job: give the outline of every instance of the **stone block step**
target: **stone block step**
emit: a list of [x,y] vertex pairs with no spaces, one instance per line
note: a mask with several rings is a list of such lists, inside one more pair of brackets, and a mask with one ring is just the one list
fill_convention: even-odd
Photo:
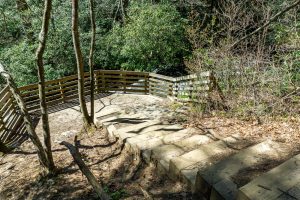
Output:
[[177,157],[200,146],[201,145],[209,143],[215,141],[208,135],[192,135],[192,136],[179,141],[172,144],[163,145],[159,147],[154,148],[152,151],[152,158],[157,161],[158,161],[158,166],[162,172],[163,171],[168,172],[169,168],[169,163],[172,158]]
[[152,144],[150,148],[149,145],[147,149],[144,148],[142,152],[142,155],[145,161],[149,163],[151,160],[152,152],[154,148],[164,145],[171,144],[189,137],[193,135],[196,131],[197,130],[190,128],[186,128],[188,129],[184,129],[165,135],[160,138],[153,138],[148,140],[148,143]]
[[107,106],[100,109],[102,110],[95,112],[95,113],[94,117],[95,121],[104,119],[110,117],[117,115],[122,113],[122,112],[119,106],[115,105],[109,105],[111,106]]
[[264,174],[253,180],[249,183],[239,189],[237,197],[238,200],[257,200],[261,199],[272,200],[279,200],[300,199],[300,154],[295,156],[287,161],[276,167]]
[[123,140],[128,138],[136,136],[146,132],[153,131],[161,128],[164,127],[164,124],[158,120],[150,120],[148,121],[134,125],[127,126],[116,130],[116,131],[113,132],[116,138],[117,137],[118,137]]
[[[151,131],[146,131],[147,129],[144,130],[147,132],[143,133],[143,131],[141,134],[127,139],[127,143],[133,148],[135,148],[139,150],[145,150],[153,147],[157,145],[157,141],[161,139],[165,136],[172,133],[179,131],[183,129],[183,127],[179,125],[156,125],[157,130]],[[152,129],[154,128],[153,126]]]
[[127,116],[129,115],[120,115],[107,118],[103,119],[98,121],[106,131],[110,140],[114,141],[115,140],[114,131],[115,131],[119,128],[129,126],[133,125],[131,124],[136,124],[143,123],[150,120],[143,115],[139,114],[134,114],[134,115]]
[[250,167],[259,165],[263,164],[271,159],[278,158],[285,156],[287,152],[285,147],[283,143],[277,143],[269,140],[253,146],[240,151],[240,152],[221,161],[207,169],[203,170],[200,169],[197,174],[195,186],[196,191],[201,192],[204,196],[209,197],[212,199],[236,199],[237,192],[238,190],[237,185],[232,178],[233,177],[238,175],[240,171],[242,171]]
[[[127,125],[127,126],[141,123],[145,122],[149,119],[143,115],[139,114],[135,114],[130,116],[126,115],[120,115],[114,116],[100,120],[99,121],[102,125],[104,127],[109,127],[107,126],[114,124],[117,128],[117,124],[126,124],[123,126]],[[119,126],[120,128],[120,125]]]
[[221,140],[204,145],[200,146],[200,148],[194,150],[184,154],[178,157],[171,159],[169,169],[169,174],[172,179],[176,179],[181,178],[189,184],[192,189],[196,181],[197,172],[199,167],[207,167],[214,163],[215,163],[226,157],[235,153],[239,150],[249,146],[253,143],[248,142],[237,135],[232,136],[228,137]]

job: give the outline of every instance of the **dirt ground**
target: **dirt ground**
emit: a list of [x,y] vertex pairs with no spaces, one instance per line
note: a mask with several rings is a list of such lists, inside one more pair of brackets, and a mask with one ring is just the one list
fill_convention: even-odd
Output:
[[[127,175],[130,168],[135,166],[131,156],[125,150],[121,151],[119,143],[110,143],[104,134],[104,131],[100,129],[92,134],[81,133],[82,122],[78,105],[71,103],[69,108],[57,108],[50,110],[49,120],[50,124],[53,154],[56,165],[60,172],[57,176],[49,179],[43,179],[40,174],[41,170],[38,162],[37,155],[33,146],[30,141],[26,141],[12,153],[0,157],[0,200],[51,199],[55,200],[72,199],[81,200],[97,199],[97,197],[86,179],[82,174],[69,153],[67,149],[59,144],[62,140],[72,143],[75,135],[79,135],[80,144],[79,149],[84,161],[103,185],[107,193],[111,195],[112,199],[146,199],[143,191],[150,194],[155,199],[191,199],[191,194],[187,190],[185,186],[180,183],[173,182],[165,177],[155,173],[155,166],[143,164],[139,166],[133,177],[127,181],[121,181]],[[147,97],[142,95],[137,97],[130,96],[130,95],[122,97],[116,95],[106,97],[96,100],[95,105],[95,111],[98,112],[104,107],[115,106],[119,106],[125,109],[128,107],[138,109],[146,105],[163,104],[160,99]],[[41,137],[41,122],[38,122],[36,130]]]

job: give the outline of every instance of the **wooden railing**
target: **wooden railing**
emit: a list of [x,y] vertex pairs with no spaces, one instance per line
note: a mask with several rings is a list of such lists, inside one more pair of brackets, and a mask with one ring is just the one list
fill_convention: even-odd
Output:
[[[95,84],[95,88],[94,93],[98,93],[119,92],[128,93],[149,94],[148,83],[149,73],[128,71],[110,70],[99,70],[94,73]],[[78,80],[76,75],[75,75],[45,82],[46,92],[46,101],[48,106],[56,105],[67,101],[78,97]],[[28,86],[20,87],[19,89],[29,111],[35,110],[39,108],[39,103],[38,84],[26,85]],[[89,73],[85,73],[84,83],[85,87],[85,93],[86,95],[90,94],[90,80]]]
[[0,91],[0,150],[3,151],[7,151],[17,146],[24,141],[27,137],[27,135],[23,118],[18,110],[17,106],[10,91],[8,87],[5,87],[4,89]]
[[[94,92],[96,94],[121,92],[123,93],[146,94],[163,97],[170,97],[177,101],[181,101],[198,102],[205,97],[210,89],[210,78],[211,74],[207,72],[185,76],[175,78],[153,73],[115,70],[99,70],[94,72],[95,87]],[[2,143],[9,147],[12,147],[20,143],[26,137],[26,130],[24,124],[23,119],[11,94],[7,86],[0,93],[0,148]],[[76,75],[75,75],[45,82],[46,98],[47,106],[54,106],[68,102],[68,100],[77,99],[78,97],[78,80]],[[25,102],[27,109],[31,112],[39,109],[39,103],[38,84],[24,86],[19,88],[21,95]],[[88,73],[84,74],[85,95],[90,95],[90,78]]]
[[149,76],[149,94],[156,96],[164,97],[173,96],[173,89],[175,78],[170,77],[153,73],[150,73]]
[[196,102],[200,102],[204,100],[207,96],[208,92],[211,88],[211,73],[209,72],[201,72],[203,73],[199,73],[180,77],[176,78],[175,79],[173,87],[173,95],[176,101]]

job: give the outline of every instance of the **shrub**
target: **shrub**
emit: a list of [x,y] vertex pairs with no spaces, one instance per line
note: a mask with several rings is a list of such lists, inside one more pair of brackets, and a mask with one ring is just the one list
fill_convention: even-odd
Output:
[[187,52],[187,43],[185,38],[184,21],[174,6],[167,4],[157,4],[153,5],[149,4],[132,4],[129,10],[127,24],[123,28],[116,26],[108,37],[108,41],[111,55],[114,57],[118,57],[116,64],[120,64],[122,68],[132,70],[149,70],[149,71],[169,68],[172,67],[176,67],[182,64],[183,57]]

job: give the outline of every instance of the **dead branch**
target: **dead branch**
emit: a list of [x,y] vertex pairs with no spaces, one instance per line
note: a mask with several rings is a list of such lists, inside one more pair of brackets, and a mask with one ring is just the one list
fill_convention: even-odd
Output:
[[94,175],[86,165],[82,159],[79,152],[78,151],[75,146],[65,141],[64,141],[59,144],[66,146],[69,150],[75,162],[79,167],[79,168],[84,175],[85,175],[88,180],[89,184],[90,183],[100,199],[103,200],[109,200],[110,198],[103,189],[102,187]]
[[145,198],[145,199],[149,200],[153,200],[152,196],[148,193],[150,192],[148,192],[144,189],[143,188],[140,184],[139,187],[143,194]]
[[276,14],[272,17],[271,17],[269,21],[268,21],[262,26],[258,28],[249,34],[243,37],[237,41],[232,45],[230,46],[228,50],[230,50],[236,46],[238,44],[248,38],[262,30],[268,26],[273,22],[276,20],[285,13],[292,9],[293,8],[300,4],[300,0],[297,1],[284,9]]

